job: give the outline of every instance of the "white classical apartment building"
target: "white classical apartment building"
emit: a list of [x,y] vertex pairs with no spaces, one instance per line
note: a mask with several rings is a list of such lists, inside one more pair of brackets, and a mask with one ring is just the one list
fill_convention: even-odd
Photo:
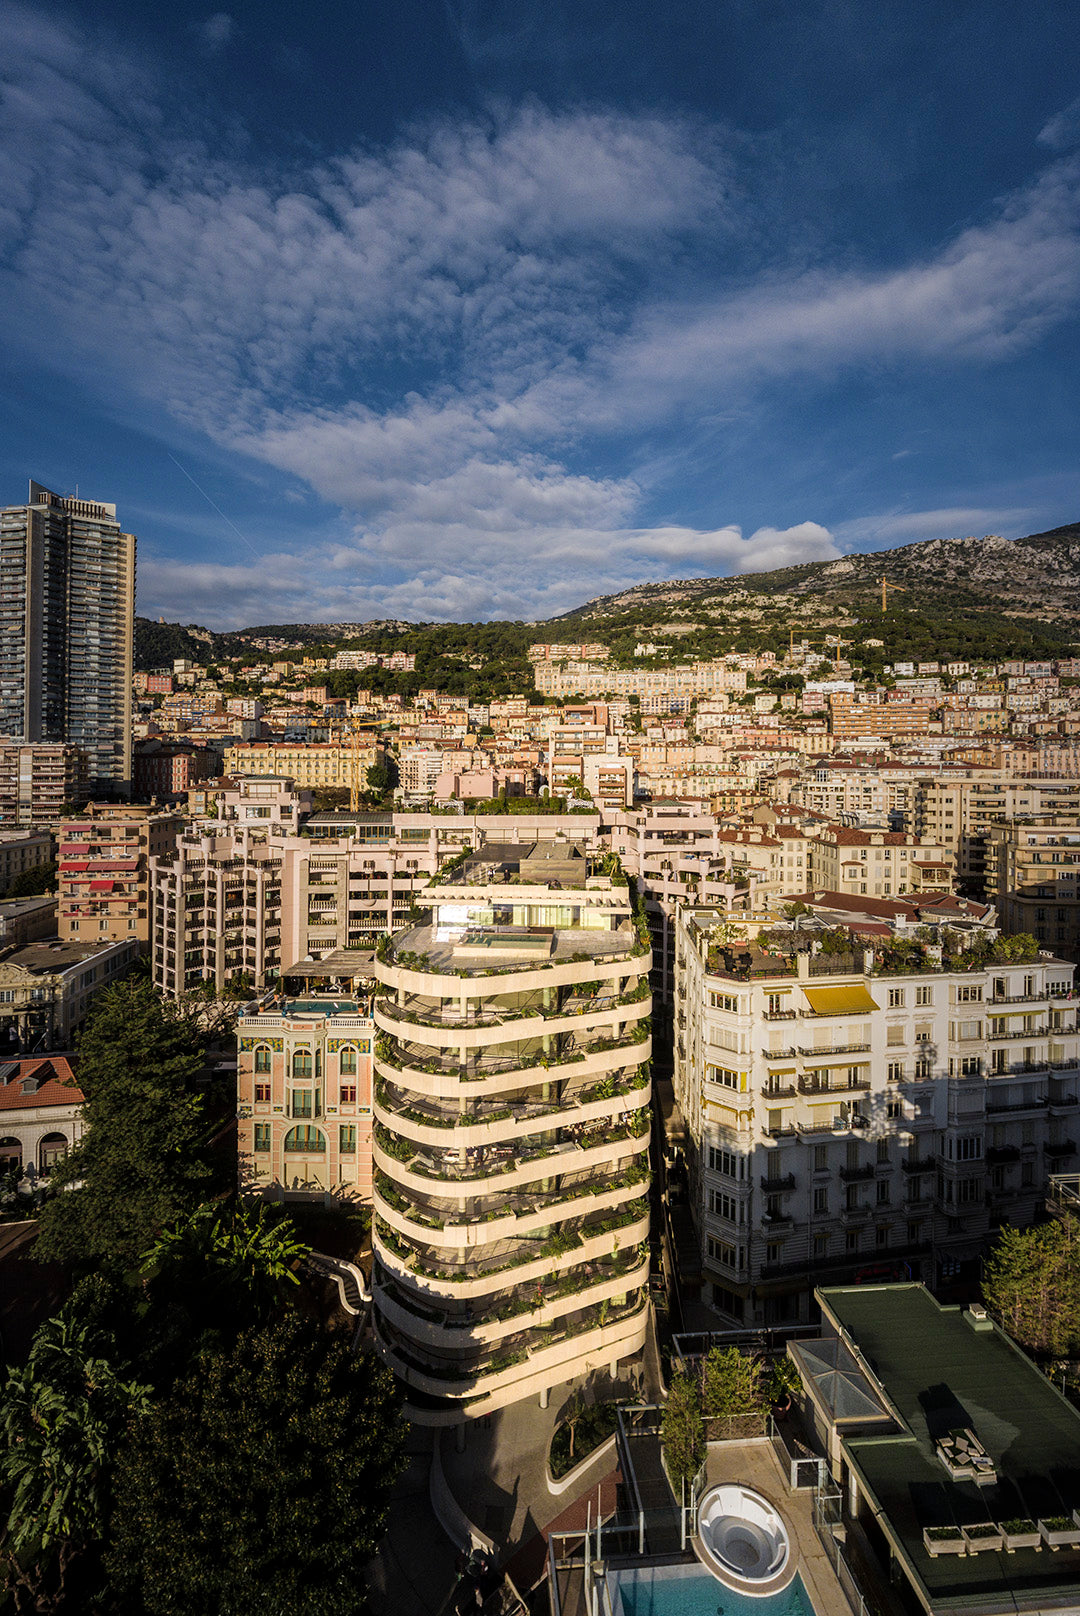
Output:
[[634,924],[626,880],[599,873],[584,847],[483,847],[431,891],[431,923],[400,932],[376,955],[374,1142],[374,1320],[378,1349],[407,1388],[410,1418],[423,1424],[456,1423],[551,1389],[590,1368],[613,1368],[644,1345],[648,1307],[650,1034],[649,949]]
[[869,925],[848,956],[764,953],[741,942],[728,943],[719,912],[685,909],[678,918],[674,1092],[686,1126],[689,1199],[700,1246],[703,1297],[727,1320],[748,1326],[807,1319],[815,1284],[868,1276],[923,1276],[935,1284],[972,1269],[997,1223],[1027,1224],[1036,1216],[1050,1172],[1068,1170],[1077,1153],[1080,1052],[1072,965],[1047,954],[1014,962],[988,929],[968,928],[966,968],[943,967],[940,944],[924,944],[926,928]]

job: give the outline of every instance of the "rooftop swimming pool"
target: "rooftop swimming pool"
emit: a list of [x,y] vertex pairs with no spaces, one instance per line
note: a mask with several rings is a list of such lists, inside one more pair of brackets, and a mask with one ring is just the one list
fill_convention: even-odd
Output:
[[612,1572],[609,1577],[613,1616],[815,1616],[814,1608],[798,1574],[781,1593],[756,1595],[734,1591],[698,1566],[676,1565],[643,1567]]
[[341,1014],[359,1014],[359,1007],[356,1001],[322,999],[324,1000],[285,1000],[281,1007],[281,1014],[286,1018],[294,1016],[315,1015],[323,1017]]

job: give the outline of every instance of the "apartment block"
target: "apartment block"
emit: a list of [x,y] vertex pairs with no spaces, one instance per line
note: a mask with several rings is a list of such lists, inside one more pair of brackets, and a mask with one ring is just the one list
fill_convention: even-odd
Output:
[[611,849],[618,855],[627,874],[634,878],[645,906],[652,947],[651,984],[655,1006],[670,1005],[674,990],[675,917],[680,904],[732,903],[749,890],[748,878],[732,872],[731,852],[713,815],[700,803],[671,801],[648,804],[609,817],[607,825]]
[[12,1055],[71,1048],[74,1036],[84,1024],[92,996],[103,986],[125,974],[138,956],[134,940],[105,941],[100,944],[50,941],[33,942],[5,954],[0,961],[0,1048],[5,1040]]
[[129,790],[136,538],[120,529],[114,505],[59,496],[31,481],[27,505],[0,509],[0,735],[25,742],[69,743],[85,750],[90,778],[98,789]]
[[88,756],[82,748],[63,744],[27,743],[0,740],[0,827],[56,824],[63,814],[85,800],[88,786]]
[[0,896],[6,893],[18,875],[52,862],[56,855],[56,843],[50,833],[6,831],[0,830]]
[[1024,931],[1072,962],[1080,962],[1080,819],[1070,814],[989,825],[985,836],[986,888],[998,906],[1005,931],[1012,933]]
[[[901,1273],[937,1284],[976,1269],[988,1236],[999,1223],[1027,1224],[1037,1215],[1049,1174],[1076,1159],[1080,1049],[1072,964],[1046,953],[1018,962],[984,925],[937,926],[935,943],[916,925],[850,927],[851,949],[847,955],[823,955],[796,923],[786,943],[774,930],[768,952],[733,939],[717,911],[683,909],[679,915],[674,1088],[685,1125],[688,1195],[700,1248],[700,1274],[683,1273],[727,1322],[746,1326],[806,1320],[814,1284]],[[942,964],[944,938],[966,944],[958,969]]]
[[142,800],[176,801],[184,797],[197,782],[209,779],[219,772],[219,754],[207,747],[170,743],[154,739],[140,743],[135,749],[133,760],[133,785],[136,798]]
[[58,863],[59,885],[59,930],[61,939],[99,943],[105,940],[133,939],[145,951],[151,942],[151,860],[171,851],[184,822],[178,814],[142,805],[114,805],[89,802],[80,817],[66,820],[61,824]]
[[296,832],[312,810],[312,792],[308,789],[298,789],[290,776],[255,776],[219,777],[188,792],[187,812],[193,818],[254,827],[276,826],[286,831]]
[[336,788],[367,790],[366,771],[377,762],[379,752],[375,737],[358,738],[354,744],[327,742],[281,744],[255,741],[236,744],[225,749],[224,766],[226,774],[290,776],[299,789]]
[[551,1388],[592,1367],[614,1367],[644,1343],[648,1307],[649,951],[635,928],[626,884],[598,874],[584,847],[548,845],[480,849],[432,890],[431,924],[398,932],[376,957],[376,1065],[374,1157],[374,1319],[378,1348],[406,1387],[411,1419],[430,1424],[455,1424],[534,1394],[546,1403]]
[[822,828],[812,839],[809,884],[827,891],[886,898],[908,892],[951,891],[955,872],[955,854],[947,845],[925,842],[915,835],[898,832],[870,831],[835,826]]
[[278,980],[282,961],[281,893],[284,845],[262,833],[242,829],[226,834],[187,832],[175,838],[168,848],[150,857],[149,872],[153,898],[153,940],[151,958],[154,983],[172,997],[210,983],[219,992],[240,974],[248,979],[259,989]]
[[372,1071],[374,1028],[368,999],[361,997],[309,995],[285,998],[272,1007],[246,1013],[238,1020],[238,1156],[241,1188],[277,1199],[311,1199],[370,1203],[372,1190]]

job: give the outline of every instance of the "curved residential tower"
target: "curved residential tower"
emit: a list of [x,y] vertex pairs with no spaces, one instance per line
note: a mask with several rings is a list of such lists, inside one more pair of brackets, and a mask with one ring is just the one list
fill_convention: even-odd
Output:
[[431,924],[397,934],[377,962],[374,1173],[375,1328],[382,1353],[409,1389],[410,1416],[424,1423],[454,1423],[547,1390],[590,1368],[611,1367],[643,1345],[648,1301],[649,949],[634,923],[624,876],[592,873],[592,861],[575,845],[484,847],[434,886]]

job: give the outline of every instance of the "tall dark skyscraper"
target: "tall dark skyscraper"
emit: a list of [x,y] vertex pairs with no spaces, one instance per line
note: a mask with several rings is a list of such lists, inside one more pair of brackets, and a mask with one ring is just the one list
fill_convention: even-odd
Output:
[[57,495],[31,481],[27,504],[0,510],[0,736],[32,742],[70,742],[87,752],[91,784],[99,789],[128,790],[131,778],[131,719],[136,539],[120,529],[114,505]]

